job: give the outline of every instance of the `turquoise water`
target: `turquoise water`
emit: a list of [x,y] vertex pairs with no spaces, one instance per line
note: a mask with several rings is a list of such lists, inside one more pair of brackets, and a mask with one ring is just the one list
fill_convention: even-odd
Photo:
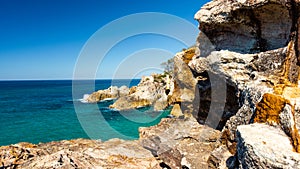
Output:
[[[162,117],[166,117],[169,113],[169,109],[165,111],[158,112],[152,111],[151,107],[141,108],[137,110],[127,111],[118,111],[107,108],[115,100],[106,101],[96,104],[91,104],[83,103],[79,101],[84,94],[93,92],[94,89],[90,89],[84,81],[79,83],[82,90],[77,91],[76,95],[72,94],[72,81],[68,80],[60,81],[0,81],[0,145],[6,145],[21,142],[29,142],[34,143],[55,141],[68,139],[85,138],[100,139],[104,141],[116,137],[124,139],[134,139],[138,138],[138,128],[142,126],[149,126],[157,124]],[[112,85],[112,80],[97,80],[95,83],[95,89],[104,89]],[[139,80],[114,80],[113,84],[118,86],[125,85],[131,86],[138,84]]]

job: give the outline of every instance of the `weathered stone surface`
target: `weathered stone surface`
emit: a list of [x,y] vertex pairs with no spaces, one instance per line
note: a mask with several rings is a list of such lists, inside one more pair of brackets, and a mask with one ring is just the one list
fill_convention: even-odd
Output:
[[157,126],[153,126],[148,128],[139,128],[140,136],[140,141],[142,146],[146,149],[151,151],[154,156],[158,156],[158,158],[161,158],[164,163],[172,168],[176,168],[187,167],[192,169],[203,168],[208,168],[207,161],[211,151],[215,148],[216,142],[220,136],[220,132],[209,127],[198,124],[194,118],[188,118],[184,119],[163,119]]
[[152,155],[150,152],[140,146],[137,141],[126,141],[117,139],[113,139],[103,143],[98,141],[92,140],[79,139],[67,141],[53,142],[35,145],[26,143],[20,143],[15,145],[0,147],[1,151],[0,150],[1,167],[6,168],[46,168],[119,168],[134,168],[138,169],[143,168],[160,168],[159,163]]
[[271,0],[273,1],[263,0],[250,1],[248,0],[234,0],[230,1],[216,0],[208,3],[201,8],[195,15],[195,17],[200,23],[199,28],[211,41],[217,50],[225,49],[243,53],[253,53],[275,49],[283,47],[287,44],[291,32],[293,21],[293,15],[290,11],[292,6],[291,1]]
[[174,77],[175,89],[171,99],[173,103],[181,103],[181,109],[185,116],[189,117],[193,116],[195,117],[196,116],[194,110],[197,109],[197,102],[195,102],[195,98],[200,97],[196,96],[197,92],[196,85],[196,80],[193,75],[192,71],[190,69],[187,64],[195,55],[195,48],[192,48],[187,50],[177,53],[175,57],[174,58]]
[[113,99],[124,96],[129,94],[130,91],[128,87],[124,86],[122,86],[119,88],[116,86],[112,86],[107,89],[103,90],[99,90],[89,95],[86,99],[87,102],[92,103],[98,102],[107,99]]
[[[168,97],[165,92],[166,88],[167,75],[165,74],[154,74],[152,75],[143,77],[139,85],[134,88],[130,89],[130,91],[128,95],[121,96],[121,97],[117,99],[115,103],[109,107],[114,108],[120,110],[125,110],[137,108],[147,106],[154,106],[154,110],[159,111],[157,110],[162,110],[168,107],[169,106]],[[173,80],[170,80],[170,93],[168,94],[172,95],[174,88],[174,84]]]
[[300,152],[300,135],[299,135],[295,120],[294,114],[295,114],[293,109],[289,101],[280,96],[267,93],[263,97],[261,101],[257,104],[254,118],[254,122],[265,123],[266,123],[273,126],[278,126],[283,129],[286,134],[291,138],[294,147],[297,152]]
[[240,164],[240,168],[300,168],[300,155],[293,151],[293,147],[289,138],[282,130],[273,127],[268,125],[255,123],[255,124],[238,126],[237,132],[238,148],[238,159]]
[[214,149],[210,156],[208,160],[208,164],[209,168],[215,169],[219,169],[234,168],[236,163],[236,159],[235,159],[234,155],[231,154],[228,150],[226,146],[223,145],[219,147],[215,149]]
[[[281,96],[292,104],[284,104],[282,108],[278,113],[276,118],[280,120],[277,126],[282,127],[291,139],[295,147],[295,139],[297,145],[297,128],[291,126],[295,123],[292,119],[296,113],[289,110],[297,109],[299,100],[298,93],[299,88],[293,84],[298,83],[299,75],[299,66],[297,66],[297,59],[299,51],[295,45],[298,45],[298,37],[297,26],[299,6],[298,1],[264,0],[249,1],[231,0],[233,1],[215,0],[208,3],[202,7],[195,17],[199,22],[199,28],[201,31],[197,40],[197,45],[199,48],[199,56],[195,56],[188,64],[191,69],[194,76],[198,81],[198,87],[200,95],[200,106],[198,116],[198,122],[208,124],[207,121],[212,116],[217,119],[214,123],[219,120],[218,129],[222,130],[222,136],[219,141],[221,144],[216,150],[226,147],[231,154],[235,154],[236,144],[236,132],[237,126],[252,123],[257,105],[262,100],[264,93],[273,93]],[[218,158],[212,153],[211,158],[214,167],[224,165],[225,158]],[[267,107],[260,108],[265,111],[269,116],[273,112],[269,112]],[[225,85],[224,92],[217,91]],[[213,92],[218,93],[218,97],[214,98]],[[216,85],[212,83],[219,80],[220,84]],[[226,105],[219,109],[214,107]],[[276,105],[272,100],[269,104]]]

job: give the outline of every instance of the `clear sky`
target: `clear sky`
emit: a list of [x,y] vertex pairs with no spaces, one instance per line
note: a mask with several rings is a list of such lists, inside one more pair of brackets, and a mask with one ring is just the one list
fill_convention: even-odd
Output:
[[[193,18],[194,15],[207,0],[103,0],[0,0],[0,80],[19,79],[72,79],[74,68],[79,54],[88,39],[100,28],[114,20],[127,15],[142,12],[161,12],[175,15],[187,20],[197,26],[198,24]],[[135,36],[118,43],[108,55],[99,67],[96,78],[112,78],[116,72],[115,67],[122,67],[119,63],[124,63],[124,59],[129,55],[133,57],[138,53],[144,55],[149,59],[148,52],[143,51],[143,49],[154,48],[165,49],[168,51],[156,50],[158,55],[165,55],[166,58],[170,57],[176,52],[181,50],[184,46],[183,44],[162,36],[154,35]],[[117,78],[126,78],[126,71],[130,71],[131,67],[124,71],[119,71]],[[149,20],[149,23],[153,25],[157,24],[155,20]],[[138,48],[129,47],[130,44]],[[137,74],[142,74],[140,70]],[[158,58],[157,62],[161,61]]]

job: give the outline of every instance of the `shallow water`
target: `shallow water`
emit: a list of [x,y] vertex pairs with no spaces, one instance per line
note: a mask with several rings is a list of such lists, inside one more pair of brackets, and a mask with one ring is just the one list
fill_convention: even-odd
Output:
[[[0,81],[0,137],[0,145],[6,145],[21,142],[28,142],[35,143],[80,138],[87,138],[100,139],[104,141],[116,137],[124,139],[134,139],[138,138],[138,128],[142,126],[150,126],[158,123],[162,117],[166,117],[170,111],[169,109],[165,111],[157,112],[152,111],[150,107],[141,108],[134,111],[118,111],[107,108],[115,100],[109,100],[95,104],[80,103],[80,100],[84,94],[93,92],[93,90],[88,88],[84,82],[80,84],[80,91],[78,91],[76,96],[72,97],[72,80],[62,80],[60,81]],[[97,80],[95,86],[96,90],[107,88],[112,85],[111,80]],[[113,84],[119,86],[124,85],[132,86],[138,84],[139,80],[115,80]],[[75,104],[77,107],[76,112],[74,108]]]

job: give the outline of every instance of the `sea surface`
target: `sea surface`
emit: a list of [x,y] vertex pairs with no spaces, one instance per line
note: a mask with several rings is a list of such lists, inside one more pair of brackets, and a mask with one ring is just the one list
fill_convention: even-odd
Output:
[[132,80],[96,80],[93,88],[90,87],[90,81],[76,81],[77,86],[72,88],[72,80],[26,81],[0,81],[0,145],[7,145],[22,142],[28,142],[35,143],[74,139],[79,138],[88,138],[106,140],[117,137],[123,139],[138,139],[138,128],[144,126],[151,126],[157,124],[161,119],[169,114],[170,108],[164,111],[154,112],[151,107],[142,107],[138,109],[130,111],[120,111],[109,109],[109,105],[115,100],[109,100],[94,104],[82,103],[82,99],[85,94],[92,93],[94,90],[105,89],[112,85],[120,86],[124,85],[131,86],[139,84],[139,78]]

